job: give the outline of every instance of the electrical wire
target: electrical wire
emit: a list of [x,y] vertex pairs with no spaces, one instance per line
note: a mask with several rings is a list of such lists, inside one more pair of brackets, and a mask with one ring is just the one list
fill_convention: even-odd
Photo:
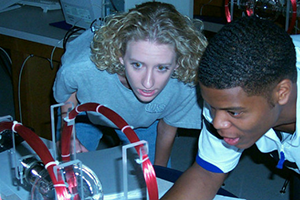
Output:
[[[18,100],[19,112],[20,120],[21,124],[23,122],[22,117],[21,99],[21,81],[23,70],[25,66],[25,65],[28,60],[29,59],[35,55],[31,54],[30,55],[26,57],[26,58],[22,64],[19,74],[18,81]],[[44,58],[46,59],[50,62],[50,66],[52,70],[54,69],[53,60],[54,53],[59,44],[63,41],[63,39],[59,41],[58,41],[57,45],[53,47],[52,51],[51,52],[50,59],[48,58]],[[12,64],[11,58],[10,61]],[[1,50],[4,50],[1,48],[0,46]]]
[[22,124],[22,115],[21,100],[21,94],[20,96],[21,91],[20,93],[21,87],[21,81],[22,73],[26,63],[28,60],[29,59],[35,55],[31,54],[30,54],[24,61],[22,65],[19,73],[18,86],[18,97],[19,113],[20,121]]
[[63,47],[65,53],[66,50],[66,45],[68,41],[71,36],[79,31],[84,30],[85,30],[85,29],[73,26],[72,28],[68,30],[64,37],[63,42]]
[[57,42],[57,45],[54,46],[51,52],[50,59],[48,59],[50,63],[51,69],[53,70],[54,69],[53,60],[54,53],[59,44],[63,41],[63,39]]
[[210,4],[212,1],[213,0],[210,0],[210,1],[202,5],[200,9],[200,15],[202,15],[203,7]]
[[[4,63],[5,70],[8,74],[10,77],[10,79],[12,75],[11,72],[12,61],[9,55],[4,49],[0,47],[0,50],[5,54],[3,55],[6,57],[2,58],[3,56],[2,54],[0,54],[0,58],[1,58],[3,59],[3,63]],[[8,64],[7,62],[8,60]]]
[[118,10],[115,5],[113,1],[111,0],[109,0],[112,6],[116,13],[117,11],[118,13]]
[[4,52],[4,53],[7,57],[11,65],[12,63],[12,61],[8,53],[1,47],[0,46],[0,50]]

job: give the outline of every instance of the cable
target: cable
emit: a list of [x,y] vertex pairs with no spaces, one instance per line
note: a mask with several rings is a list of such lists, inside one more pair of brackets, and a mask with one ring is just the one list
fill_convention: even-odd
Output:
[[70,37],[77,32],[81,30],[85,30],[82,28],[81,28],[73,26],[72,28],[68,30],[64,37],[63,42],[63,47],[65,53],[66,50],[66,45]]
[[11,65],[12,63],[12,61],[10,57],[6,51],[1,47],[0,46],[0,50],[2,50],[7,57],[10,63]]
[[200,9],[200,15],[202,15],[202,11],[204,6],[208,5],[213,1],[211,0],[209,2],[202,5]]
[[3,64],[6,72],[7,72],[11,79],[11,71],[12,61],[9,55],[4,49],[0,47],[0,49],[4,54],[5,55],[1,54],[0,55],[1,60],[3,60]]
[[[22,116],[21,99],[21,79],[24,67],[25,67],[25,65],[29,58],[33,57],[35,55],[31,54],[30,55],[26,57],[26,58],[22,64],[19,74],[18,83],[18,101],[19,109],[20,121],[22,124]],[[52,70],[54,69],[53,60],[54,53],[59,44],[63,41],[63,39],[59,41],[58,41],[57,45],[53,47],[50,57],[50,59],[48,58],[44,58],[46,59],[50,62],[50,66]],[[5,51],[1,48],[0,46],[1,50]],[[12,64],[11,58],[10,61]]]
[[62,38],[61,40],[57,42],[57,45],[53,47],[50,57],[51,58],[47,60],[50,62],[50,66],[52,70],[54,69],[53,60],[54,53],[59,44],[64,40]]
[[20,121],[22,124],[22,116],[21,101],[20,89],[21,87],[21,80],[22,72],[25,66],[25,65],[29,58],[33,57],[33,54],[30,54],[24,61],[21,68],[19,73],[18,86],[18,99],[19,109]]
[[[26,58],[22,64],[19,74],[18,83],[18,100],[19,112],[20,120],[21,124],[23,122],[22,117],[21,99],[21,81],[23,70],[25,66],[25,65],[28,60],[29,59],[35,55],[31,54],[30,55],[26,57]],[[52,70],[54,69],[53,60],[54,53],[59,44],[63,41],[63,39],[59,41],[58,41],[57,45],[53,47],[50,57],[50,59],[48,58],[40,57],[46,59],[50,62],[50,66]],[[4,50],[0,47],[0,48],[3,52]],[[11,58],[10,61],[12,64]],[[5,53],[8,55],[6,52]]]
[[118,10],[115,5],[113,1],[111,0],[109,0],[112,6],[116,13],[117,11],[118,13]]

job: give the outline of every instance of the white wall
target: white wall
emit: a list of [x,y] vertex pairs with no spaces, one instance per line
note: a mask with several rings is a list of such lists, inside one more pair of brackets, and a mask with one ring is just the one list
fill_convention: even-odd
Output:
[[[192,0],[156,0],[158,1],[167,3],[172,4],[174,5],[179,12],[190,17],[191,18],[193,18],[193,6],[194,1]],[[125,11],[127,11],[131,8],[135,7],[136,4],[140,4],[144,2],[150,1],[152,0],[125,0],[125,4],[124,7]]]

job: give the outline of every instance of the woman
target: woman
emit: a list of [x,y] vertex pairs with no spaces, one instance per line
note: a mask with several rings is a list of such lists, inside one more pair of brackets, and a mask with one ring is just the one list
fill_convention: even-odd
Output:
[[[178,127],[201,129],[201,109],[197,103],[197,98],[195,86],[196,82],[196,73],[198,64],[207,42],[199,27],[193,21],[179,13],[173,5],[157,2],[148,2],[137,6],[126,13],[117,14],[109,17],[105,25],[100,28],[92,37],[91,31],[86,32],[68,46],[72,51],[67,51],[62,60],[63,64],[57,75],[54,85],[54,97],[59,102],[72,101],[75,105],[90,102],[96,102],[104,105],[115,111],[133,127],[139,138],[149,142],[149,157],[153,164],[166,166],[168,162],[176,132]],[[122,132],[103,116],[96,113],[87,113],[88,117],[92,124],[101,125],[92,127],[93,131],[88,134],[89,128],[80,128],[77,123],[76,130],[76,135],[78,139],[78,148],[84,151],[96,149],[102,134],[97,130],[102,126],[115,128],[121,141],[128,143],[127,139]],[[62,113],[66,112],[70,104],[62,106]],[[91,49],[89,43],[92,39]],[[81,126],[89,126],[85,123]]]

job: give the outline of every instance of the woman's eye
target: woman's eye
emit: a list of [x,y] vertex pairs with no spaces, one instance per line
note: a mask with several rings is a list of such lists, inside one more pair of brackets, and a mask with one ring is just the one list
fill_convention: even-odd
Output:
[[168,70],[168,67],[161,65],[160,65],[157,67],[159,71],[164,71]]
[[136,68],[141,68],[142,66],[142,64],[138,62],[134,63],[131,64]]

